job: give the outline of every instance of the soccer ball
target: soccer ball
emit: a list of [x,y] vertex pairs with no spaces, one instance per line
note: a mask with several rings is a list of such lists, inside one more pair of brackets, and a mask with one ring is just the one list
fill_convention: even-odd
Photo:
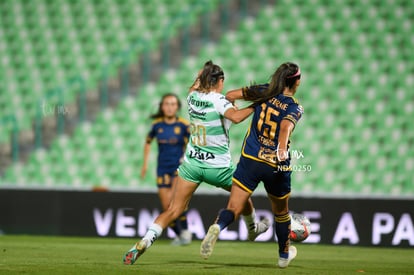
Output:
[[295,242],[301,242],[305,240],[311,233],[310,224],[311,226],[309,219],[303,215],[298,213],[295,213],[291,215],[291,225],[290,240],[294,241]]

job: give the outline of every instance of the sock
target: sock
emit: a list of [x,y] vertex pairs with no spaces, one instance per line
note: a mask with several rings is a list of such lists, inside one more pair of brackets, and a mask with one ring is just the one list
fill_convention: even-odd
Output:
[[249,215],[243,215],[243,218],[249,231],[255,231],[256,229],[256,216],[255,209],[253,209],[252,213]]
[[157,238],[161,236],[163,229],[160,225],[153,223],[149,228],[144,237],[142,238],[149,241],[147,248],[149,248]]
[[181,233],[181,229],[179,225],[180,225],[179,222],[178,218],[177,220],[174,220],[171,224],[170,222],[169,227],[173,230],[177,237],[179,237]]
[[230,210],[226,209],[222,209],[220,212],[218,217],[217,218],[216,223],[219,225],[220,229],[221,231],[234,221],[235,216],[233,212]]
[[188,230],[187,214],[188,210],[185,210],[178,219],[180,226],[181,230]]
[[285,213],[287,214],[278,215],[274,214],[275,222],[275,226],[276,234],[278,239],[279,251],[279,256],[283,258],[288,258],[289,252],[290,239],[289,238],[290,233],[291,219],[289,213]]

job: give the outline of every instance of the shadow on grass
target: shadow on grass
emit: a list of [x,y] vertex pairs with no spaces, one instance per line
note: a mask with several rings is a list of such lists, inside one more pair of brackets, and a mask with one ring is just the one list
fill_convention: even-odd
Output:
[[193,268],[213,269],[218,268],[228,267],[243,268],[259,268],[270,269],[275,270],[273,269],[277,268],[277,264],[265,264],[243,263],[234,263],[213,261],[198,261],[194,260],[194,261],[187,260],[185,261],[175,261],[170,263],[173,264],[180,264],[187,265]]

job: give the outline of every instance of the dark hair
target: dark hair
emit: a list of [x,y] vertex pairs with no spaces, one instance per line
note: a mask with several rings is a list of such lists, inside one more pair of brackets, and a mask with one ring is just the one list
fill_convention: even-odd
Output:
[[162,110],[162,105],[167,97],[175,97],[177,101],[178,105],[178,110],[182,109],[181,108],[181,102],[177,95],[173,93],[168,93],[163,95],[159,104],[158,111],[150,116],[150,118],[155,119],[164,117],[164,113]]
[[271,80],[269,84],[269,91],[273,93],[275,95],[281,94],[285,88],[285,87],[292,88],[295,83],[297,79],[300,79],[300,73],[299,66],[294,63],[288,62],[280,65],[279,67],[274,73],[271,78]]
[[273,74],[270,81],[268,88],[263,92],[263,85],[252,85],[249,87],[244,89],[244,99],[250,101],[254,102],[256,104],[262,103],[275,96],[282,93],[286,87],[291,88],[301,76],[299,66],[296,64],[291,62],[287,62],[280,65]]
[[199,89],[197,89],[201,92],[207,92],[218,83],[219,79],[224,79],[224,73],[221,67],[215,64],[210,60],[205,63],[202,71],[200,75],[199,76],[199,82],[200,80]]

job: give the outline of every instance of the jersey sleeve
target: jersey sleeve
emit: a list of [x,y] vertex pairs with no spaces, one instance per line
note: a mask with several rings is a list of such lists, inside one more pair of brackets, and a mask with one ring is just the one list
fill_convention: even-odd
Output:
[[188,124],[186,125],[185,126],[185,137],[188,139],[190,136],[190,125]]
[[181,125],[184,134],[183,134],[185,138],[187,138],[188,139],[190,135],[190,124],[187,120],[183,118],[179,118],[180,121],[182,126]]
[[225,96],[220,94],[219,96],[215,98],[214,102],[213,102],[216,109],[218,113],[219,113],[224,116],[224,114],[228,109],[233,108],[234,108],[233,104],[225,98]]
[[286,119],[290,121],[291,121],[295,126],[302,116],[304,112],[303,107],[299,104],[295,103],[291,103],[293,104],[290,104],[286,111],[286,114],[284,118],[282,119]]
[[151,129],[147,135],[146,138],[146,143],[151,143],[151,142],[155,136],[156,134],[155,123],[152,123]]

